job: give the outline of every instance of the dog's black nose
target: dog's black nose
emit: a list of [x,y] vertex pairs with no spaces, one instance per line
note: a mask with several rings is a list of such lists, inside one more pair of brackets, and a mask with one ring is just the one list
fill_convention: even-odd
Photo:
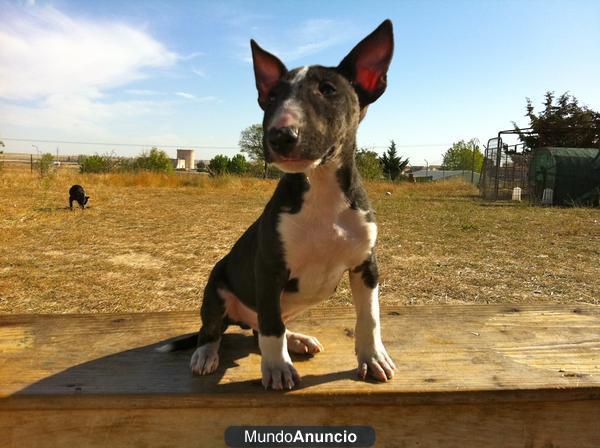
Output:
[[283,127],[281,128],[271,128],[268,132],[267,138],[269,146],[273,151],[283,155],[288,155],[295,147],[298,141],[299,133],[298,128],[294,127]]

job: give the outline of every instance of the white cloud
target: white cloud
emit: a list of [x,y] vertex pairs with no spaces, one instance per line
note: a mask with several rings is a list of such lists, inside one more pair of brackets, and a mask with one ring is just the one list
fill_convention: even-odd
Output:
[[203,52],[193,52],[193,53],[186,55],[179,55],[178,58],[179,60],[186,61],[190,61],[199,57],[204,56],[205,56],[205,53]]
[[144,77],[144,70],[154,67],[167,67],[177,62],[177,55],[167,50],[164,46],[142,31],[121,23],[105,22],[95,22],[87,19],[73,18],[50,6],[14,9],[4,15],[0,38],[0,98],[12,100],[43,100],[52,95],[75,95],[88,98],[99,98],[103,89],[119,86]]
[[155,91],[154,90],[142,89],[128,89],[124,91],[126,92],[125,93],[133,95],[144,96],[148,96],[165,95],[161,92]]
[[193,67],[192,70],[192,72],[198,76],[203,78],[207,78],[207,74],[206,74],[205,70],[201,69],[202,68]]
[[129,95],[161,97],[161,101],[144,99],[122,100],[110,100],[107,94],[111,89],[148,76],[151,69],[167,68],[177,63],[179,57],[142,30],[125,24],[72,17],[52,7],[39,7],[32,4],[25,7],[10,7],[2,11],[3,26],[0,30],[0,121],[4,129],[19,129],[31,134],[46,132],[57,135],[74,133],[91,137],[110,137],[114,124],[133,123],[137,117],[165,116],[173,113],[173,102],[159,91],[134,89],[126,91]]
[[175,92],[175,96],[176,95],[183,98],[191,100],[195,100],[198,98],[194,95],[186,92]]
[[147,116],[147,117],[160,115],[167,116],[173,113],[172,104],[164,101],[119,101],[108,103],[99,102],[84,96],[74,96],[53,95],[35,106],[0,103],[0,116],[4,125],[43,132],[50,131],[55,135],[54,131],[66,132],[70,135],[74,134],[95,137],[109,138],[112,133],[108,130],[117,122],[121,123],[132,117]]
[[[281,58],[284,63],[295,60],[318,53],[326,49],[345,42],[349,42],[356,38],[356,29],[345,22],[328,19],[309,19],[288,30],[284,39],[280,36],[267,36],[262,40],[259,36],[257,40],[262,47]],[[243,51],[241,59],[247,62],[251,62],[249,41],[244,39],[239,44]]]
[[311,19],[302,23],[299,28],[295,30],[296,39],[295,43],[291,48],[283,50],[283,56],[289,60],[293,60],[317,53],[323,50],[350,40],[353,36],[354,28],[343,22],[338,22],[328,19]]
[[185,92],[174,92],[175,95],[185,99],[197,102],[202,102],[217,101],[218,99],[217,97],[213,96],[207,96],[199,97],[193,94]]

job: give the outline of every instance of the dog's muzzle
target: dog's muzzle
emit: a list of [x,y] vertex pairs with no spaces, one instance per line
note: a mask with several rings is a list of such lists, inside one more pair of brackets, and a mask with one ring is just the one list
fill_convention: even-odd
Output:
[[268,129],[267,140],[268,144],[271,150],[276,153],[285,156],[289,155],[297,146],[299,139],[299,129],[290,125],[289,127],[275,128]]

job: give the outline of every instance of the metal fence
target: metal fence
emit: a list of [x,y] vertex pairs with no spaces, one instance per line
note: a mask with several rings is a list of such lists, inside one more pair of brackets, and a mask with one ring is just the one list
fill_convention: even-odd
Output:
[[528,176],[529,172],[529,166],[531,159],[531,153],[522,143],[512,145],[504,144],[500,134],[498,137],[490,139],[485,150],[483,165],[479,185],[480,191],[483,198],[492,200],[507,199],[511,198],[515,187],[521,188],[521,196],[524,200],[529,197],[530,185]]
[[[481,195],[484,199],[493,200],[499,200],[510,199],[513,195],[513,190],[517,187],[521,189],[520,197],[531,202],[539,202],[542,197],[541,189],[546,188],[530,173],[530,165],[536,156],[536,152],[544,147],[553,145],[545,144],[541,134],[530,128],[524,128],[519,131],[512,129],[498,132],[497,137],[489,139],[485,151],[479,186]],[[557,147],[579,147],[583,135],[589,137],[591,132],[599,139],[597,131],[592,128],[579,127],[553,128],[553,135],[560,137]],[[503,136],[516,135],[536,135],[542,140],[540,148],[530,148],[521,143],[509,145],[503,142]]]

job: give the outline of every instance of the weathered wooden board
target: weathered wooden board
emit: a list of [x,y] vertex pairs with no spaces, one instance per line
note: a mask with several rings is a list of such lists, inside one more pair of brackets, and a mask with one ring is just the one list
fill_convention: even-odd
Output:
[[325,345],[325,352],[311,358],[295,357],[296,366],[303,378],[300,388],[285,392],[264,391],[260,385],[260,359],[252,333],[232,328],[223,340],[220,369],[210,377],[192,377],[187,367],[191,351],[164,354],[153,350],[163,341],[198,329],[197,313],[167,313],[118,315],[0,316],[0,446],[168,446],[222,446],[226,426],[250,424],[366,424],[375,427],[379,446],[546,446],[600,447],[600,308],[591,306],[438,306],[385,308],[381,311],[384,340],[399,369],[395,378],[384,385],[356,381],[353,348],[354,315],[351,309],[315,309],[289,327],[316,336]]

